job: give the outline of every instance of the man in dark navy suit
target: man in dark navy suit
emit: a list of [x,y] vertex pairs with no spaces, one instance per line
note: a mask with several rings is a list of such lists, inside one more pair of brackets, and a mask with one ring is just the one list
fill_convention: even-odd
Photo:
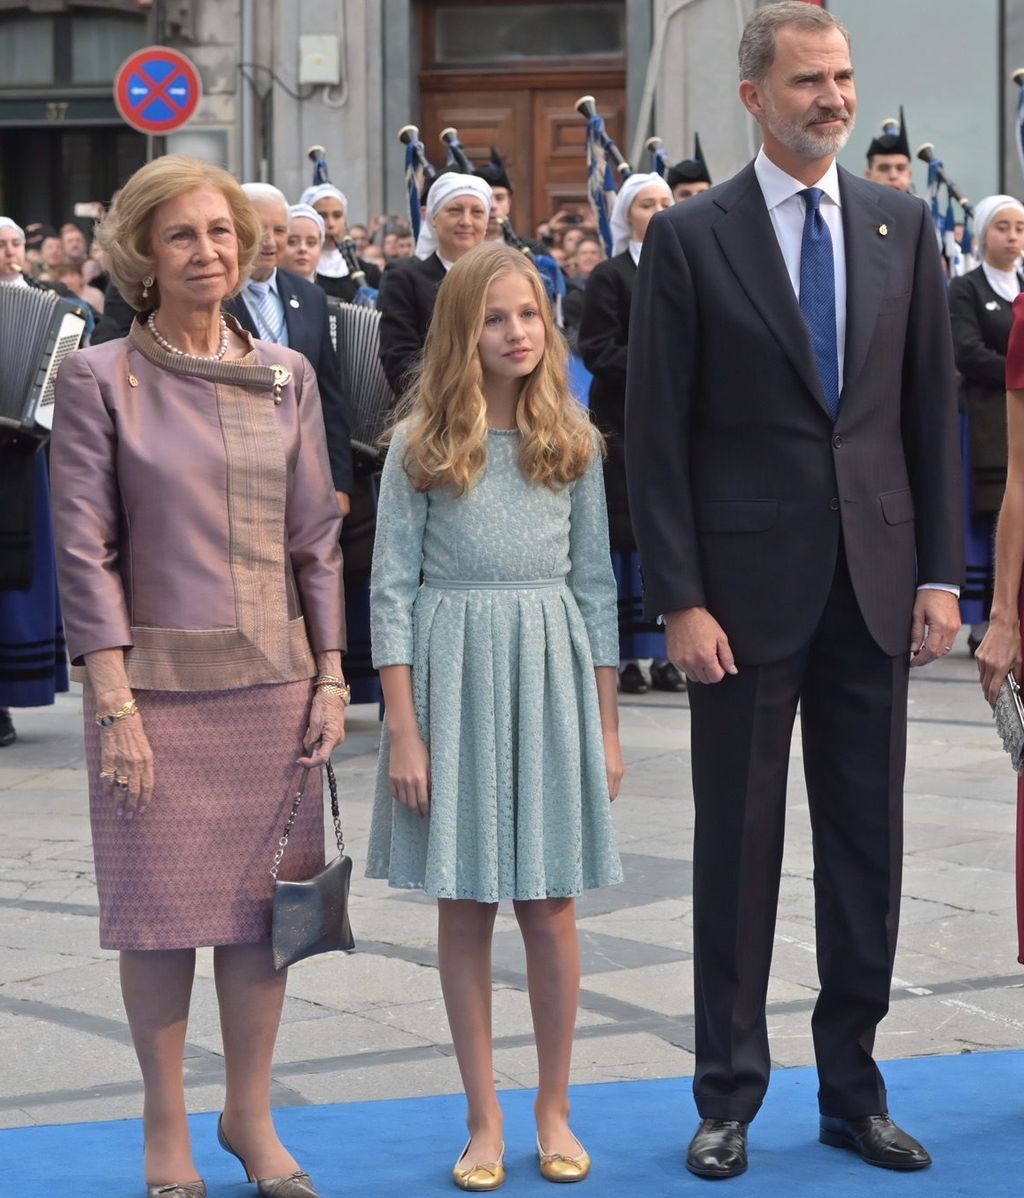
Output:
[[339,364],[330,335],[326,296],[321,288],[277,267],[278,257],[287,244],[288,206],[285,195],[268,183],[245,183],[243,187],[263,223],[264,232],[256,262],[240,294],[226,303],[223,308],[259,339],[283,344],[303,354],[310,362],[317,377],[321,395],[332,475],[343,516],[348,514],[353,482],[348,399],[343,395]]
[[949,651],[960,624],[956,591],[962,575],[961,491],[954,369],[944,286],[929,211],[919,199],[858,179],[834,162],[852,127],[856,104],[848,35],[830,11],[794,0],[757,9],[747,24],[740,47],[740,99],[762,128],[763,146],[755,161],[727,182],[653,217],[633,290],[627,391],[626,446],[630,507],[643,563],[648,615],[666,619],[669,657],[689,678],[694,803],[695,1096],[701,1121],[686,1158],[689,1170],[708,1179],[736,1176],[747,1167],[747,1125],[760,1108],[771,1069],[765,1010],[779,887],[791,737],[798,706],[813,838],[819,996],[811,1023],[819,1078],[820,1139],[882,1167],[910,1171],[930,1164],[927,1151],[888,1118],[885,1084],[872,1056],[875,1032],[888,1007],[900,901],[908,665],[922,666]]

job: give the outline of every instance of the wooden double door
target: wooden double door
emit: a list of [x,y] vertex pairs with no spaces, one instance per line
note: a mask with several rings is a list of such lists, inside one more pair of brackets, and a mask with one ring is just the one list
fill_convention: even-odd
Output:
[[421,134],[430,160],[439,166],[445,162],[446,151],[438,136],[445,127],[456,127],[465,151],[476,166],[487,163],[492,145],[502,153],[514,191],[511,219],[518,234],[533,237],[536,226],[566,203],[587,203],[585,140],[586,122],[574,107],[581,94],[594,94],[610,135],[624,146],[625,126],[625,80],[623,71],[608,71],[599,76],[568,72],[543,76],[510,74],[489,76],[445,74],[421,79]]

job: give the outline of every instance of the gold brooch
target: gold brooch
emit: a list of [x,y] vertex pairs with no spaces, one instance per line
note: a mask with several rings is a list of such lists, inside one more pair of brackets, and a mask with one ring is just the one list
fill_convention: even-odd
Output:
[[138,381],[137,377],[133,374],[129,372],[128,379],[129,385],[134,388],[138,386]]
[[878,231],[880,235],[884,237],[888,235],[888,226],[884,223],[878,227]]
[[281,400],[281,391],[292,379],[292,372],[280,364],[273,364],[271,367],[274,379],[273,391],[275,404],[280,406]]

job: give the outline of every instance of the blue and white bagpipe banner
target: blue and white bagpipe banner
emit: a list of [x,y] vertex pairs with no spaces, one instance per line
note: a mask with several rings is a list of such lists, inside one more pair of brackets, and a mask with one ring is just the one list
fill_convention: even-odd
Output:
[[534,254],[534,263],[540,275],[551,303],[554,319],[558,328],[564,328],[564,322],[563,303],[566,292],[566,283],[564,274],[557,260],[546,254]]
[[929,159],[928,166],[927,195],[937,243],[940,253],[944,253],[944,231],[945,221],[940,204],[940,195],[942,184],[942,162],[934,158]]
[[406,144],[405,155],[405,184],[408,198],[410,222],[414,239],[419,237],[421,220],[422,170],[417,148],[422,152],[423,148],[422,142],[411,141]]
[[611,226],[611,211],[614,204],[617,189],[608,146],[610,140],[605,130],[603,118],[596,112],[587,119],[586,145],[588,174],[587,178],[588,196],[597,221],[598,229],[608,257],[612,257],[613,241]]
[[975,251],[972,213],[964,212],[963,217],[963,229],[960,246],[962,265],[962,273],[967,273],[975,269],[981,263]]
[[669,160],[660,137],[651,137],[645,142],[645,147],[651,154],[650,167],[650,172],[656,174],[662,178],[666,178],[670,165]]

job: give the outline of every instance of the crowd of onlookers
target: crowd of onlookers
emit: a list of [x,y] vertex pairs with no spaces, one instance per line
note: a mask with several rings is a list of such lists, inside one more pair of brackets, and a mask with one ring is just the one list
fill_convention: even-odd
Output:
[[[97,216],[93,218],[77,216],[56,227],[37,223],[26,224],[26,265],[32,277],[88,304],[99,317],[104,311],[104,293],[109,280],[103,252],[93,234],[96,219],[102,219],[104,208],[99,202],[75,207],[93,209]],[[606,257],[590,207],[582,204],[567,204],[535,228],[535,242],[559,263],[571,288],[581,288],[596,265]],[[360,259],[383,270],[390,262],[414,255],[416,241],[407,219],[396,213],[375,215],[364,224],[350,224],[347,229]]]

